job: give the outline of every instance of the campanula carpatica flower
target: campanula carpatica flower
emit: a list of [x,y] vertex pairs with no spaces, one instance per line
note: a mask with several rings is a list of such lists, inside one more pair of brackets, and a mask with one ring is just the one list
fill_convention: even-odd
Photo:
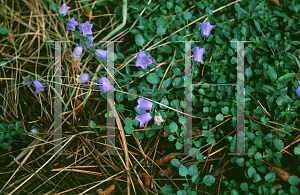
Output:
[[147,100],[143,99],[143,96],[137,100],[138,104],[137,108],[136,108],[138,112],[141,112],[141,110],[151,110],[153,106],[153,103]]
[[152,117],[150,113],[143,113],[145,114],[137,115],[136,115],[135,119],[140,122],[140,127],[144,127],[144,123],[145,124],[150,121]]
[[75,21],[74,16],[67,25],[66,28],[68,30],[76,31],[75,30],[75,26],[79,25],[77,24],[79,23]]
[[149,65],[150,65],[154,62],[150,59],[150,55],[147,55],[143,52],[139,52],[137,55],[137,60],[135,64],[136,67],[141,67],[142,69],[146,69],[148,64]]
[[86,73],[81,76],[81,80],[85,83],[89,81],[89,78],[88,73]]
[[36,81],[33,81],[33,83],[36,89],[35,94],[38,94],[38,92],[43,91],[44,91],[44,88],[48,86],[43,86],[38,80],[34,80]]
[[69,7],[64,4],[63,5],[60,9],[59,7],[59,13],[63,15],[64,17],[66,15],[68,10],[70,7]]
[[201,28],[201,35],[203,36],[207,36],[208,37],[211,31],[214,27],[212,24],[211,26],[209,21],[208,21],[206,22],[204,23],[206,24],[200,23],[199,24]]
[[98,56],[98,57],[103,59],[104,61],[104,58],[107,59],[107,54],[108,50],[106,50],[96,49],[95,51],[95,55]]
[[81,56],[82,52],[82,47],[78,46],[76,46],[74,50],[74,54],[77,56]]
[[203,54],[204,54],[205,48],[200,48],[197,46],[195,46],[195,48],[191,50],[194,54],[194,60],[197,62],[201,62]]
[[82,40],[80,42],[81,45],[84,45],[84,49],[87,50],[88,48],[88,46],[86,45],[93,46],[94,45],[93,40],[93,36],[88,36],[88,39],[91,41],[86,41],[84,44],[84,40],[82,37]]
[[89,21],[84,22],[86,23],[79,24],[78,29],[79,27],[79,29],[83,34],[83,36],[90,35],[92,35],[92,31],[91,30],[93,26],[93,24],[89,24]]
[[300,99],[300,86],[298,86],[295,92],[296,92],[297,95]]
[[101,95],[106,92],[112,90],[114,88],[110,83],[106,77],[103,77],[99,79],[99,82],[101,91]]

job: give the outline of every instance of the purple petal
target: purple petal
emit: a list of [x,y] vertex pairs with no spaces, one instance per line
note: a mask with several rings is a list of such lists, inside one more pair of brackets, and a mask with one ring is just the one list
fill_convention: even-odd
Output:
[[101,94],[102,94],[113,89],[114,88],[110,83],[106,77],[103,77],[99,79],[100,88],[101,90]]
[[136,108],[139,113],[141,110],[151,110],[153,107],[153,103],[147,100],[143,99],[143,97],[142,97],[137,100],[138,104],[137,108]]
[[81,80],[85,83],[89,81],[89,78],[88,73],[86,73],[81,76]]
[[44,88],[48,86],[43,86],[39,81],[35,80],[34,82],[33,80],[33,83],[36,89],[35,93],[37,94],[38,92],[43,91],[44,91]]
[[75,31],[75,25],[72,23],[68,23],[66,27],[67,30],[70,30]]
[[106,50],[96,49],[95,51],[95,55],[99,57],[100,58],[105,59],[103,58],[107,59],[107,51]]
[[134,118],[140,122],[140,127],[144,127],[144,123],[145,124],[150,121],[152,117],[150,113],[143,113],[145,114],[138,115]]
[[300,99],[300,86],[298,86],[295,92],[296,92],[297,95]]
[[146,56],[147,55],[143,52],[138,52],[137,57],[138,60],[141,59],[141,58]]
[[82,52],[82,47],[78,46],[76,46],[74,50],[74,54],[77,56],[81,56]]

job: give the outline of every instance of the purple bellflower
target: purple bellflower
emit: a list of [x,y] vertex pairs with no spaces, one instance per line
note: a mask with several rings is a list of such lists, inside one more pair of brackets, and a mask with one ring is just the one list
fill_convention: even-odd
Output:
[[74,54],[77,56],[81,56],[82,52],[82,47],[78,46],[76,46],[74,50]]
[[84,49],[87,50],[88,48],[88,47],[86,44],[90,45],[89,46],[93,46],[94,45],[93,40],[93,36],[89,36],[88,39],[91,41],[86,41],[86,43],[85,45],[84,42],[83,37],[82,40],[80,42],[81,45],[84,45]]
[[74,16],[67,25],[66,28],[68,30],[76,31],[75,30],[75,26],[79,25],[77,24],[79,23],[75,21]]
[[60,9],[59,7],[59,13],[63,15],[64,17],[66,15],[68,10],[70,7],[67,7],[64,3],[63,5]]
[[144,123],[145,124],[150,121],[152,117],[150,113],[143,113],[145,114],[137,115],[135,118],[136,120],[140,122],[140,127],[144,127]]
[[99,79],[99,82],[101,91],[101,95],[106,92],[112,90],[114,88],[110,83],[106,77],[103,77]]
[[141,67],[143,69],[147,69],[147,65],[150,65],[154,62],[150,59],[150,55],[147,56],[144,52],[138,52],[137,56],[137,60],[135,64],[136,67]]
[[107,54],[108,50],[106,50],[96,49],[95,51],[95,55],[98,56],[98,57],[103,59],[104,61],[104,58],[107,59]]
[[151,110],[153,106],[153,103],[147,100],[143,99],[143,96],[137,100],[138,104],[137,108],[136,108],[138,112],[141,112],[141,110]]
[[44,88],[48,86],[43,86],[38,80],[34,80],[36,81],[33,81],[33,83],[36,89],[35,94],[37,94],[41,91],[44,91]]
[[201,62],[203,54],[204,54],[205,48],[200,48],[197,46],[195,46],[195,48],[191,50],[194,54],[194,60],[197,62]]
[[203,36],[207,36],[208,37],[211,31],[214,27],[212,24],[211,26],[209,21],[208,21],[206,22],[204,23],[206,24],[200,23],[199,24],[201,28],[201,35]]
[[296,92],[297,95],[300,99],[300,86],[298,86],[295,92]]
[[79,28],[78,26],[79,30],[83,33],[83,36],[90,35],[92,35],[92,30],[91,30],[93,26],[93,24],[89,24],[89,21],[84,22],[86,23],[80,24],[79,23]]
[[88,73],[86,73],[81,76],[81,80],[85,83],[89,81],[89,78]]

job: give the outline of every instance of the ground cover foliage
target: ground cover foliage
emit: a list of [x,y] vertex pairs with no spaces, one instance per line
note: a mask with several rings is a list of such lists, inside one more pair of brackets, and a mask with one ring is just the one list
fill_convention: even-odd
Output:
[[[116,1],[83,0],[73,1],[47,0],[29,1],[1,1],[0,10],[0,142],[0,194],[175,194],[179,195],[212,194],[299,194],[300,162],[300,137],[299,132],[300,82],[299,77],[300,61],[300,13],[300,1],[277,0],[197,1],[165,0],[135,1]],[[237,83],[237,43],[232,40],[249,41],[244,43],[245,77],[245,151],[254,155],[227,155],[236,152],[236,88],[232,86],[217,86],[193,85],[192,106],[193,145],[188,156],[174,154],[183,152],[185,118],[184,120],[185,97],[184,91],[185,43],[180,41],[192,41],[191,48],[206,48],[200,63],[198,53],[192,52],[192,83]],[[116,152],[124,155],[98,155],[106,151],[106,133],[107,87],[93,85],[87,86],[74,85],[85,72],[85,79],[99,84],[107,74],[107,56],[98,55],[95,51],[107,50],[107,45],[102,41],[115,40],[115,49],[114,90],[116,114]],[[70,40],[62,43],[62,91],[62,143],[62,149],[68,156],[45,155],[53,152],[54,95],[54,40]],[[209,22],[214,26],[207,37],[202,34],[199,23]],[[82,37],[83,27],[78,25],[87,23],[92,24],[92,37]],[[147,55],[148,64],[138,57],[142,51]],[[64,15],[59,13],[64,3],[69,7]],[[199,156],[192,154],[200,150]]]

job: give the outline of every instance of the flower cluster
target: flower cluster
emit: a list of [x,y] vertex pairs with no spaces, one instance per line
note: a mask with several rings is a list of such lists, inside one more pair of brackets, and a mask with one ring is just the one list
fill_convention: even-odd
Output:
[[[208,37],[211,31],[214,27],[214,26],[209,24],[211,23],[209,21],[205,22],[205,24],[201,23],[199,23],[199,24],[201,28],[201,35],[204,36]],[[194,54],[194,60],[197,62],[202,62],[202,57],[205,52],[204,53],[205,49],[206,48],[200,48],[197,46],[194,47],[196,48],[192,49],[192,51]]]
[[[138,106],[136,108],[137,111],[140,112],[142,111],[140,110],[151,110],[153,106],[153,103],[149,101],[144,99],[143,96],[137,100],[138,104]],[[145,124],[150,121],[152,117],[150,113],[143,113],[145,114],[137,115],[136,115],[135,119],[140,122],[140,127],[144,127],[144,123]]]

